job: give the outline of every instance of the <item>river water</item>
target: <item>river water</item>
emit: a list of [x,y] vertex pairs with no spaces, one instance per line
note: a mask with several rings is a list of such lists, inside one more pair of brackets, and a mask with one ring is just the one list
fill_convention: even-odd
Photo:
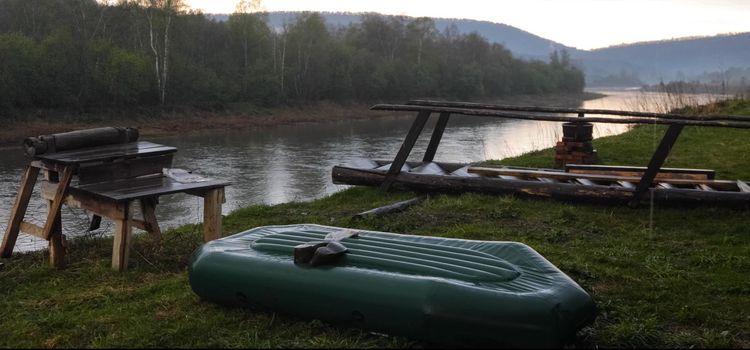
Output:
[[[331,167],[357,157],[392,159],[398,150],[414,117],[415,113],[399,113],[392,116],[369,119],[320,123],[309,123],[240,130],[215,130],[176,136],[141,139],[177,147],[173,167],[187,169],[204,176],[229,180],[233,184],[226,188],[226,203],[223,207],[224,214],[241,207],[259,204],[275,204],[293,201],[306,201],[322,197],[344,189],[349,186],[331,184]],[[561,123],[458,116],[452,116],[436,155],[435,161],[466,162],[505,158],[553,146],[562,136]],[[708,95],[687,95],[677,97],[659,93],[647,93],[631,90],[598,90],[607,97],[580,102],[566,103],[566,107],[596,108],[663,112],[677,105],[704,103],[716,98]],[[21,173],[28,160],[20,149],[0,149],[0,236],[4,233],[19,184]],[[183,194],[160,197],[157,215],[162,229],[202,221],[202,198]],[[86,233],[90,214],[63,206],[64,233],[70,238],[83,234],[109,234],[112,225],[105,219],[100,230]],[[25,251],[47,248],[47,242],[21,233],[14,251]],[[35,193],[26,216],[27,220],[38,223],[46,214],[46,205]],[[621,124],[594,124],[594,136],[599,137],[626,132],[630,126]],[[432,117],[410,157],[418,161],[426,148],[433,122],[438,118]]]

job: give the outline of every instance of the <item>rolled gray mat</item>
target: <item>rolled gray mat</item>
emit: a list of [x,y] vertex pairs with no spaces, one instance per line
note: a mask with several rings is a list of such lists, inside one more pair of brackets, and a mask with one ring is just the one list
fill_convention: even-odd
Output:
[[26,154],[32,157],[47,153],[51,153],[82,148],[101,146],[105,145],[132,142],[137,141],[139,135],[137,129],[128,127],[101,127],[47,135],[26,138],[23,142],[23,147]]

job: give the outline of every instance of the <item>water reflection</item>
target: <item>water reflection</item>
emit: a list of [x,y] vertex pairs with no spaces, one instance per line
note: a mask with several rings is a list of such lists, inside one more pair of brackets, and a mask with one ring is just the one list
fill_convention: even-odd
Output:
[[[257,204],[273,204],[314,199],[342,190],[348,186],[332,184],[330,176],[332,166],[360,157],[389,159],[395,156],[414,117],[412,112],[388,117],[366,120],[302,124],[246,130],[211,131],[169,137],[153,138],[148,140],[179,148],[174,161],[174,167],[188,169],[205,176],[230,180],[232,185],[226,188],[226,203],[223,208],[224,215],[237,208]],[[505,158],[553,146],[562,136],[561,123],[457,116],[450,120],[435,159],[450,162],[465,162]],[[18,148],[0,151],[0,229],[4,232],[10,209],[14,201],[21,172],[27,161]],[[163,229],[202,221],[202,198],[180,194],[161,198],[157,211],[157,216]],[[583,102],[581,108],[597,108],[662,111],[669,96],[628,91],[606,91],[607,97]],[[70,236],[80,235],[87,228],[86,213],[65,207],[63,214],[65,233]],[[17,251],[46,248],[46,242],[22,233],[18,239]],[[432,118],[415,147],[411,159],[420,160],[426,147],[436,118]],[[595,138],[625,132],[630,126],[611,124],[596,124],[594,128]],[[41,217],[46,210],[46,204],[35,195],[26,218]],[[105,225],[95,233],[110,233],[111,225]]]

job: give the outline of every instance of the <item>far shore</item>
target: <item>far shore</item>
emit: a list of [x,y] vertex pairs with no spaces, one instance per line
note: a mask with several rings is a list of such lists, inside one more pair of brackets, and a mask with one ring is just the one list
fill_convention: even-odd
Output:
[[[98,112],[82,112],[33,110],[20,112],[0,130],[0,148],[10,148],[20,145],[25,137],[44,135],[80,129],[109,126],[126,126],[138,128],[141,137],[167,136],[212,129],[238,129],[266,127],[308,122],[329,122],[347,120],[367,119],[393,115],[393,112],[368,110],[376,102],[366,103],[339,103],[323,101],[311,104],[266,108],[243,104],[232,105],[222,110],[203,110],[191,107],[176,107],[164,108],[158,107]],[[521,95],[506,97],[485,102],[522,105],[575,106],[581,101],[605,97],[600,93],[584,92],[579,94]]]

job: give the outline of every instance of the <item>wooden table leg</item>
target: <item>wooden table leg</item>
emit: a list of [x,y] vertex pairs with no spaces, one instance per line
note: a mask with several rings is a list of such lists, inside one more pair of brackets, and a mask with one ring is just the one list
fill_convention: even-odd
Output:
[[207,242],[221,237],[222,221],[222,205],[225,201],[224,192],[224,188],[218,188],[207,191],[204,196],[204,241]]
[[65,259],[66,255],[65,248],[65,238],[62,232],[62,226],[61,209],[67,190],[72,178],[73,170],[71,167],[66,167],[62,173],[62,178],[59,177],[58,173],[47,170],[45,172],[45,180],[52,182],[59,182],[53,200],[49,201],[47,205],[48,209],[47,221],[45,222],[43,234],[49,242],[50,265],[57,268],[63,268],[65,265]]
[[14,248],[20,229],[21,223],[25,215],[36,180],[40,169],[32,166],[27,166],[21,180],[21,185],[17,194],[15,203],[11,211],[9,222],[4,235],[2,245],[0,248],[1,253],[0,256],[4,258],[10,257]]
[[127,266],[132,235],[132,228],[130,203],[118,204],[120,217],[112,219],[115,225],[113,241],[112,268],[118,271],[124,271],[127,267]]

